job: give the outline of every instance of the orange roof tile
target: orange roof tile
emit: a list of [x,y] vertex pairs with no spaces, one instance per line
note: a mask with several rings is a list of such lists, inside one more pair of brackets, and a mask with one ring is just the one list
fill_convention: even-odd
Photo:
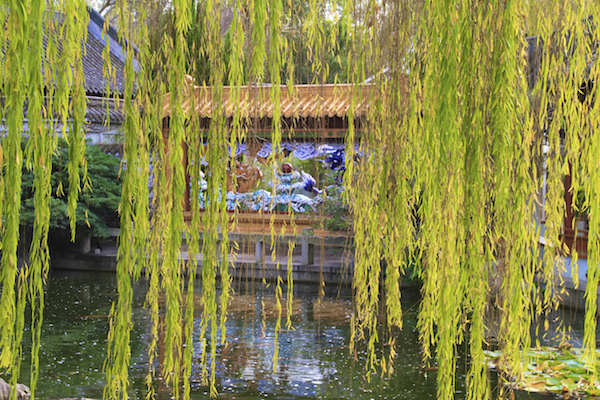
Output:
[[[295,85],[290,93],[287,86],[281,86],[280,99],[281,116],[286,118],[329,117],[343,117],[347,116],[353,93],[356,94],[355,116],[365,115],[369,102],[369,92],[374,89],[374,85],[330,84],[322,85]],[[272,86],[240,86],[239,102],[234,102],[232,92],[234,88],[225,85],[223,89],[223,110],[226,117],[231,117],[238,111],[243,118],[252,118],[273,117]],[[188,114],[193,106],[201,118],[210,118],[213,114],[213,105],[210,87],[193,86],[193,97],[189,89],[183,104],[184,113]],[[163,100],[163,116],[171,115],[170,104],[170,94],[166,94]]]

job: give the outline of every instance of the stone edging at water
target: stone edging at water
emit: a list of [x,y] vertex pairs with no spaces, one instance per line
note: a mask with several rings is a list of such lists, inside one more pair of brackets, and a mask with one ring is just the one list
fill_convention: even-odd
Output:
[[[10,385],[1,378],[0,379],[0,400],[9,400],[11,396],[12,389]],[[21,384],[17,384],[17,399],[22,400],[29,399],[31,394],[30,389],[25,385]]]

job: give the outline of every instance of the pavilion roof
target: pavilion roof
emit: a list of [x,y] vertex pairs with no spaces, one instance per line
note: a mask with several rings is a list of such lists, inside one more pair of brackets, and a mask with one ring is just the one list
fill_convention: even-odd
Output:
[[[376,89],[375,85],[331,84],[322,84],[320,85],[294,85],[291,90],[286,86],[281,86],[280,98],[281,110],[281,117],[290,118],[347,117],[353,95],[357,96],[354,111],[355,117],[365,115],[370,101],[369,93]],[[241,86],[239,96],[240,101],[236,101],[232,92],[234,88],[227,86],[223,87],[222,106],[226,117],[231,117],[236,113],[245,118],[272,118],[274,109],[272,86],[260,85],[262,86]],[[193,107],[200,118],[211,118],[216,105],[213,101],[213,97],[210,87],[200,86],[193,86],[193,92],[190,84],[183,105],[184,113],[189,114]],[[171,116],[170,99],[170,94],[166,94],[163,99],[163,117]]]

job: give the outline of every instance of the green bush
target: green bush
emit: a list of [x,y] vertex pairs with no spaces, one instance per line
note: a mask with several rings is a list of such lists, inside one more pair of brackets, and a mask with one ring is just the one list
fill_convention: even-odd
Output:
[[[92,190],[83,190],[79,197],[76,215],[77,231],[87,233],[93,237],[100,238],[109,237],[108,227],[119,227],[118,209],[120,202],[122,183],[120,177],[120,160],[116,157],[103,152],[96,146],[87,144],[85,154],[88,167],[88,176],[91,182]],[[65,140],[59,139],[56,151],[52,160],[52,175],[51,179],[52,193],[50,208],[50,229],[62,237],[70,228],[67,207],[69,187],[69,181],[67,168],[68,156],[68,146]],[[34,179],[33,172],[24,166],[23,172],[21,212],[21,225],[32,226],[36,217],[33,202],[33,185]],[[21,145],[26,146],[25,139]]]
[[326,196],[323,202],[324,212],[325,217],[324,222],[324,228],[331,231],[351,231],[353,228],[353,219],[348,205],[342,200],[342,188],[330,187]]

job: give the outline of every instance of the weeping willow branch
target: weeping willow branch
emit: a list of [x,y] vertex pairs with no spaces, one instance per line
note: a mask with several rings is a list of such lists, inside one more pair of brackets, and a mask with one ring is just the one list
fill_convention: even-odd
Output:
[[[382,336],[377,315],[383,309],[390,329],[402,329],[401,281],[408,265],[414,265],[423,282],[418,326],[425,361],[438,363],[438,398],[453,397],[457,346],[467,340],[472,362],[466,379],[469,399],[490,397],[483,355],[486,344],[484,315],[492,277],[500,280],[497,305],[502,311],[499,337],[505,369],[516,376],[523,372],[522,355],[531,347],[531,322],[557,307],[565,254],[578,257],[561,243],[565,227],[565,190],[583,193],[582,210],[589,215],[588,272],[583,360],[596,370],[595,336],[600,254],[600,178],[597,171],[600,149],[597,91],[600,9],[591,1],[484,2],[469,0],[436,2],[418,0],[382,3],[346,0],[340,3],[308,1],[300,33],[305,40],[314,84],[329,80],[328,53],[345,48],[346,75],[355,86],[347,110],[345,198],[354,216],[355,261],[353,286],[355,303],[350,340],[351,350],[359,339],[367,344],[366,375],[393,368],[394,345],[380,359],[374,349]],[[273,149],[281,147],[281,82],[286,72],[291,95],[296,64],[301,58],[282,32],[295,13],[284,11],[282,0],[235,0],[231,28],[225,33],[220,24],[223,2],[210,1],[192,6],[188,0],[177,0],[154,27],[156,10],[137,9],[137,2],[115,2],[125,59],[123,100],[124,160],[118,264],[118,299],[111,312],[105,397],[127,399],[132,286],[145,265],[149,283],[146,305],[152,321],[147,382],[151,398],[159,340],[164,342],[163,380],[172,386],[175,397],[189,398],[192,360],[199,356],[204,380],[216,396],[217,345],[226,343],[226,321],[230,292],[228,231],[230,226],[225,197],[227,161],[248,134],[244,111],[238,105],[229,121],[222,106],[224,82],[231,83],[230,102],[243,104],[241,85],[271,83]],[[0,367],[17,379],[26,302],[31,302],[33,343],[32,392],[36,384],[43,315],[43,285],[49,265],[48,229],[50,190],[68,191],[50,186],[51,158],[59,133],[69,140],[68,195],[71,236],[75,238],[75,216],[78,194],[93,187],[85,172],[85,79],[82,63],[89,16],[84,1],[7,0],[1,4],[3,66],[0,82],[3,96],[0,183],[1,244]],[[36,218],[28,260],[21,266],[17,258],[22,167],[33,169]],[[198,115],[185,114],[192,94],[185,76],[198,65],[207,66],[206,83],[213,100],[208,136],[200,132]],[[193,354],[194,286],[201,252],[203,353]],[[206,210],[201,217],[198,202],[202,160],[207,162]],[[116,78],[108,46],[104,49],[106,97]],[[288,329],[293,293],[290,242],[288,246]],[[539,258],[541,213],[545,221],[546,256]],[[187,235],[190,258],[185,266],[180,259],[183,232]],[[170,114],[163,127],[161,97],[168,90]],[[191,225],[184,225],[184,209],[191,191]],[[324,19],[335,20],[337,29],[327,38]],[[159,293],[164,292],[166,311],[161,325]],[[276,295],[280,317],[283,292],[279,280]],[[31,140],[23,153],[20,139],[25,131]],[[563,177],[571,174],[572,187],[564,188]],[[217,275],[221,276],[221,296],[217,299]],[[359,112],[357,104],[368,104],[366,115]],[[149,180],[155,198],[149,204]],[[537,279],[547,288],[543,294],[537,287]],[[546,195],[539,192],[546,175]],[[192,46],[189,31],[199,36]]]

